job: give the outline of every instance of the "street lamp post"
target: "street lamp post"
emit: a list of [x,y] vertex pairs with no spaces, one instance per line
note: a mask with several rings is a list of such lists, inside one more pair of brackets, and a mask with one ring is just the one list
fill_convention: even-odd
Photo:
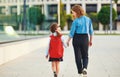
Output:
[[58,4],[58,23],[60,26],[60,0],[57,0]]
[[112,9],[113,5],[112,4],[112,0],[110,0],[110,34],[112,31]]
[[23,10],[24,8],[23,13],[23,26],[25,34],[25,40],[26,38],[26,0],[24,0],[24,3],[23,8],[24,6]]
[[26,31],[26,0],[24,0],[24,4],[23,17],[23,23],[24,31]]

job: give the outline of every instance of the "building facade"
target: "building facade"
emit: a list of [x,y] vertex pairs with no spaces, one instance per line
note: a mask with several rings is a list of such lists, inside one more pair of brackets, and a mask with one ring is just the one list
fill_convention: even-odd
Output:
[[[62,2],[64,5],[65,11],[66,9],[66,14],[70,14],[71,7],[76,4],[78,4],[82,6],[86,12],[87,13],[95,12],[95,13],[99,12],[102,6],[106,5],[110,5],[110,0],[62,0]],[[57,14],[58,10],[57,12],[58,6],[58,1],[56,0],[26,0],[26,7],[28,8],[34,6],[38,6],[42,8],[42,11],[45,15],[47,20],[51,20],[54,19],[54,14]],[[18,15],[20,15],[23,11],[23,4],[24,0],[0,0],[0,14],[7,15],[9,15],[15,13]],[[113,0],[112,4],[113,2],[113,8],[116,9],[117,9],[118,17],[120,17],[120,0],[118,0],[118,4],[116,5]],[[116,30],[120,30],[119,22],[115,25],[117,25],[116,28]],[[102,25],[99,25],[99,30],[103,30],[103,29]]]

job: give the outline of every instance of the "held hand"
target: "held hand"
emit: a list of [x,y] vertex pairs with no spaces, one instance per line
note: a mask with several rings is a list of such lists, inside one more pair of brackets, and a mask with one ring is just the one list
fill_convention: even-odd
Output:
[[48,59],[48,55],[46,55],[46,59]]
[[67,46],[69,46],[69,41],[67,41]]
[[92,42],[89,42],[89,46],[92,46]]
[[69,43],[71,39],[70,36],[67,41],[67,46],[69,46]]

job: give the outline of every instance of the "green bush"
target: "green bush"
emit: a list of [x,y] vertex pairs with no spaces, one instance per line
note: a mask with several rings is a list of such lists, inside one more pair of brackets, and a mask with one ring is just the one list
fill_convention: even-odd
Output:
[[29,22],[35,25],[41,25],[43,22],[45,18],[44,14],[42,14],[42,12],[40,8],[38,7],[33,7],[29,8],[28,12],[29,18]]
[[97,13],[90,13],[88,16],[91,18],[93,25],[94,30],[98,30],[99,28],[99,22],[97,17]]
[[[101,24],[105,26],[105,30],[108,29],[109,26],[108,25],[110,22],[110,6],[103,6],[99,12],[98,15],[98,19]],[[112,21],[114,21],[115,20],[117,16],[117,12],[112,8]]]
[[63,29],[66,24],[66,11],[64,9],[64,5],[63,5],[61,0],[60,1],[60,24],[62,31]]
[[70,14],[69,13],[66,17],[67,22],[68,26],[68,30],[70,30],[72,22],[72,15]]
[[13,15],[0,15],[0,25],[4,25],[17,26],[18,19],[17,21],[18,16],[15,14],[11,14]]

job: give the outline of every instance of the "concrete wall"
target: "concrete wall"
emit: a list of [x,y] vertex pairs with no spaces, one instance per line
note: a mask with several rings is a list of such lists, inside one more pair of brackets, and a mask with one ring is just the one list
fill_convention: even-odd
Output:
[[41,48],[41,47],[45,47],[47,42],[44,42],[49,38],[41,38],[37,39],[34,39],[22,41],[10,43],[5,44],[1,44],[0,47],[0,65],[10,61],[16,59],[16,58],[31,52]]

